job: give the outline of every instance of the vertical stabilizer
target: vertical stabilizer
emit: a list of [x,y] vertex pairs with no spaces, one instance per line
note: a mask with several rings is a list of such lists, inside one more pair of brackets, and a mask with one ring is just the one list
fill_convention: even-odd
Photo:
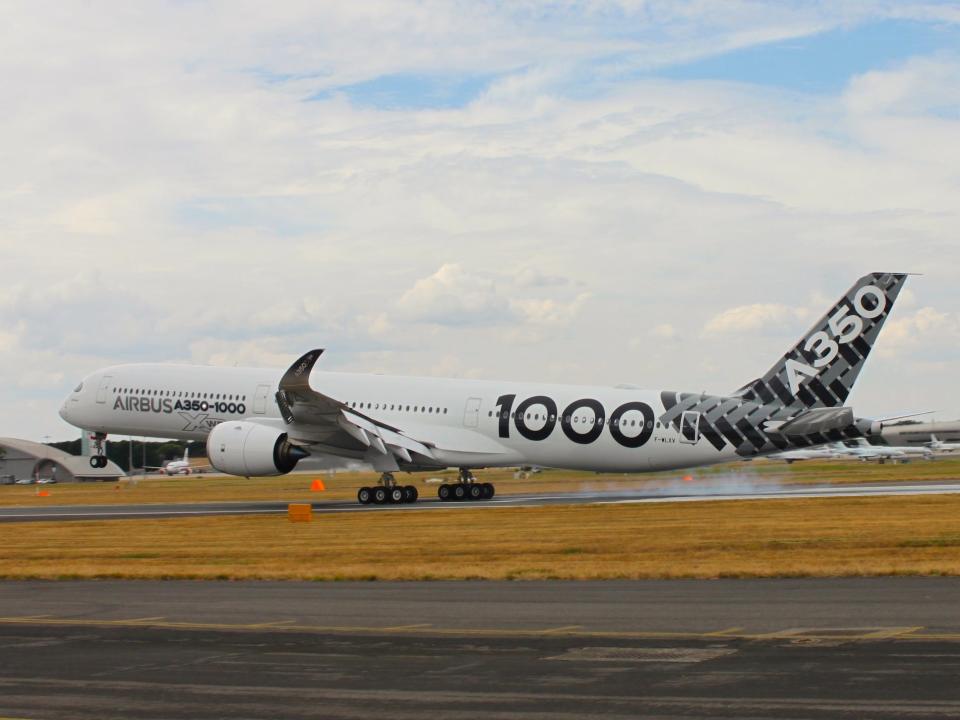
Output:
[[765,375],[741,388],[736,394],[744,399],[768,405],[774,403],[799,410],[814,408],[840,407],[844,404],[908,276],[901,273],[871,273],[858,280]]

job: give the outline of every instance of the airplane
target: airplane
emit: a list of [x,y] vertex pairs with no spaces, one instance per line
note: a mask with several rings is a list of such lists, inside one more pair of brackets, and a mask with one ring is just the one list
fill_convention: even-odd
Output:
[[893,462],[900,461],[905,462],[907,458],[907,454],[898,448],[887,446],[877,446],[871,445],[861,438],[857,440],[848,442],[842,450],[838,445],[837,451],[848,455],[864,462],[875,461],[882,464],[889,460]]
[[924,447],[876,445],[869,444],[864,438],[848,441],[846,445],[840,442],[836,445],[838,453],[844,453],[864,461],[877,461],[882,464],[889,460],[896,462],[906,463],[912,459],[921,458],[928,460],[936,459],[934,453],[930,448]]
[[876,461],[882,464],[888,460],[903,462],[920,457],[929,460],[934,458],[932,451],[927,448],[885,446],[876,446],[864,443],[862,439],[858,442],[853,442],[846,444],[839,442],[820,447],[787,451],[770,455],[769,460],[781,460],[789,464],[799,461],[822,459],[835,459],[854,458],[865,462]]
[[833,459],[837,457],[836,450],[829,446],[822,447],[791,450],[769,455],[769,459],[774,460],[780,460],[790,464],[794,462],[800,461],[820,459]]
[[286,370],[157,364],[128,364],[103,368],[86,377],[65,400],[59,414],[65,421],[94,433],[96,453],[90,465],[104,466],[103,443],[109,433],[206,441],[209,462],[217,471],[245,477],[287,474],[310,454],[327,454],[365,462],[381,473],[378,485],[357,491],[360,504],[416,502],[418,488],[398,482],[395,473],[459,468],[458,481],[438,486],[440,500],[480,500],[494,497],[494,485],[477,481],[471,470],[492,467],[536,466],[590,471],[631,473],[703,466],[880,434],[881,422],[855,417],[852,408],[843,406],[908,276],[901,273],[871,273],[859,279],[764,375],[727,394],[522,382],[381,376],[315,370],[324,350],[309,350]]
[[902,460],[902,462],[906,462],[911,459],[921,458],[925,460],[935,460],[937,455],[929,448],[925,447],[907,446],[894,446],[893,449],[900,451],[905,456]]
[[952,442],[946,442],[939,440],[935,434],[931,434],[931,441],[925,443],[925,447],[932,451],[947,453],[951,453],[960,450],[960,443]]
[[201,472],[209,468],[209,465],[191,465],[189,458],[189,448],[185,448],[182,459],[169,461],[162,466],[147,466],[145,470],[156,470],[161,471],[170,476],[181,474],[188,475]]

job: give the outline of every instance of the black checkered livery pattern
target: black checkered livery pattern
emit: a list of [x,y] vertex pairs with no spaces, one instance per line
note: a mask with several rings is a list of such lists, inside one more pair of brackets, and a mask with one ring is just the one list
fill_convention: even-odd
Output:
[[[714,396],[692,393],[662,392],[661,398],[665,411],[659,422],[680,432],[684,412],[699,412],[699,434],[719,451],[729,442],[739,455],[746,457],[864,436],[863,430],[854,425],[841,430],[803,435],[784,435],[764,430],[768,421],[781,421],[798,415],[807,409],[843,406],[881,329],[890,312],[907,276],[903,274],[873,273],[862,278],[814,325],[792,349],[761,378],[750,383],[732,396]],[[815,333],[832,331],[828,321],[845,307],[847,315],[855,312],[854,301],[861,289],[869,286],[875,287],[883,292],[887,302],[882,312],[871,318],[862,318],[862,329],[850,342],[838,343],[836,356],[813,377],[803,377],[795,394],[790,389],[787,361],[792,360],[812,367],[818,356],[804,348],[808,340]]]

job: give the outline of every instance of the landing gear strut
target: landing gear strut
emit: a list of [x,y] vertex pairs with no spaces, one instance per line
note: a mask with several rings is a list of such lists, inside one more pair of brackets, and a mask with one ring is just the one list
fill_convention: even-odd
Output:
[[89,463],[92,468],[105,468],[107,464],[108,460],[105,454],[104,444],[107,436],[105,433],[96,433],[93,437],[96,454],[92,455],[89,460]]
[[458,482],[453,484],[442,484],[438,489],[438,496],[441,501],[486,500],[492,499],[495,494],[495,486],[490,483],[479,483],[468,468],[460,468]]
[[378,487],[360,487],[357,496],[358,502],[363,505],[374,504],[403,504],[416,502],[419,494],[417,488],[412,485],[403,486],[397,483],[392,473],[386,472],[381,475]]

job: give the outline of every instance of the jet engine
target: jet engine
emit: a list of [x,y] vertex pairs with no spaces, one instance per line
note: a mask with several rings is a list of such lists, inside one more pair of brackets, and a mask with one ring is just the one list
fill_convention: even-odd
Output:
[[288,473],[294,469],[299,460],[309,455],[308,451],[289,442],[287,433],[268,426],[246,421],[228,421],[216,425],[208,435],[207,444],[208,459],[213,467],[222,472],[245,477],[279,475]]

